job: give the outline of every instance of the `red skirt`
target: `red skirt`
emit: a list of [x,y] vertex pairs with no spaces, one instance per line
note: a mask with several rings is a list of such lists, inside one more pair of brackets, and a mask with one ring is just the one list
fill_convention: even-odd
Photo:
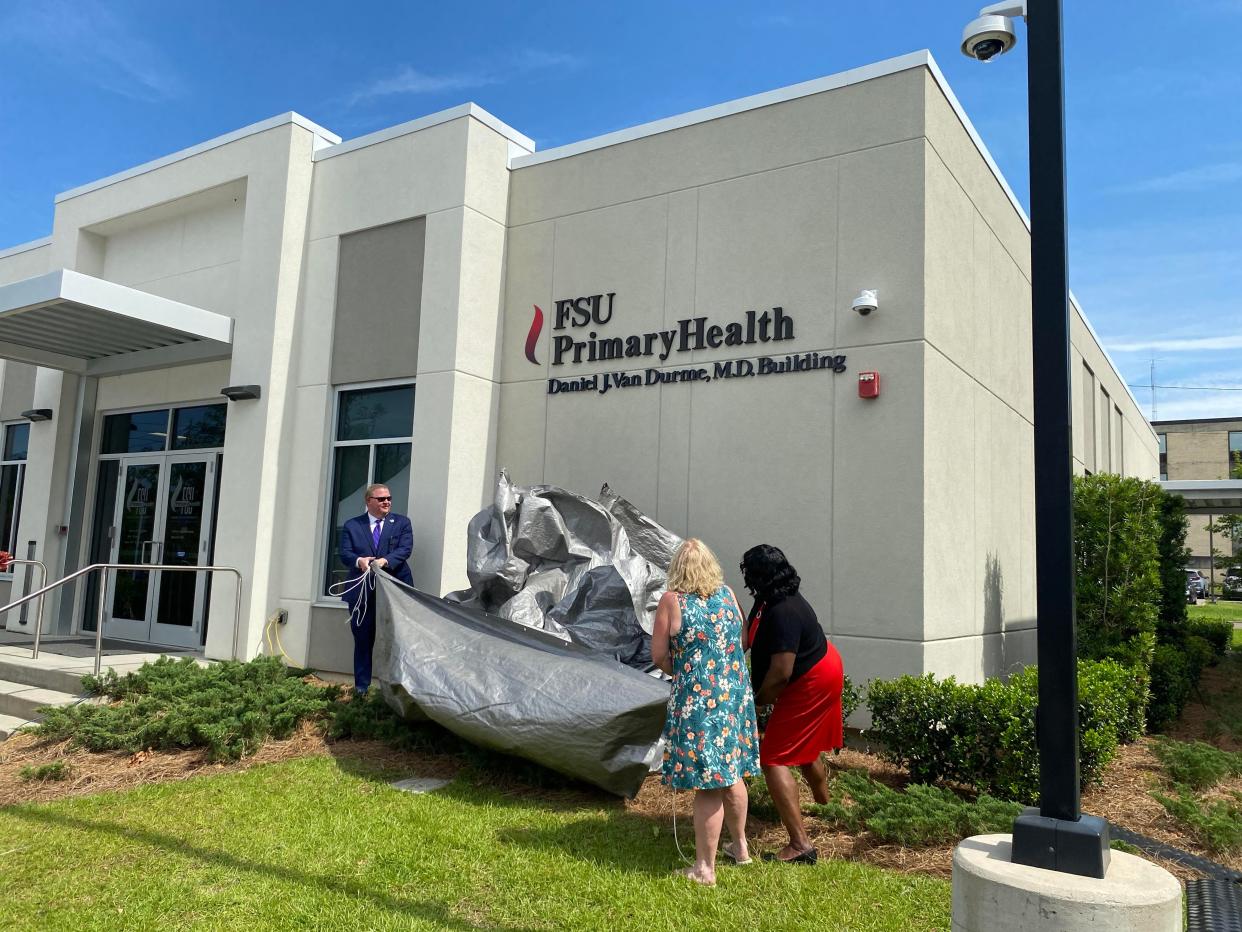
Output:
[[822,751],[834,750],[843,746],[843,727],[841,698],[843,686],[843,666],[840,656],[830,642],[826,654],[817,664],[784,690],[776,702],[760,744],[760,766],[799,766],[814,763]]

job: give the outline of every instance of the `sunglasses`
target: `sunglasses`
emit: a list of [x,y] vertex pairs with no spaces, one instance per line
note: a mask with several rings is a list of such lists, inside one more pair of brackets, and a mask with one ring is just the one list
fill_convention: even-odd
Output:
[[389,496],[371,496],[372,500],[379,502],[391,502],[393,497]]

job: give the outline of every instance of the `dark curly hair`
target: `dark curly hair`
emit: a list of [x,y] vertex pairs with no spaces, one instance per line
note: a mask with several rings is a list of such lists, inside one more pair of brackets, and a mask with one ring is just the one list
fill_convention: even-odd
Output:
[[798,593],[800,586],[800,577],[779,548],[766,544],[761,544],[747,550],[742,559],[741,567],[746,587],[753,596],[769,603],[774,603]]

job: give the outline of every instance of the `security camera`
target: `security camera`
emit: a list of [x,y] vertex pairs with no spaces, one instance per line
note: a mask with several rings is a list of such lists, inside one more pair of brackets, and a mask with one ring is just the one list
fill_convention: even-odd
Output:
[[1013,17],[1026,17],[1026,3],[1002,2],[983,8],[978,17],[967,24],[963,31],[961,49],[965,55],[983,62],[987,62],[1013,48],[1017,40]]
[[860,316],[867,316],[878,308],[877,294],[877,290],[863,289],[852,303],[852,309],[857,312]]

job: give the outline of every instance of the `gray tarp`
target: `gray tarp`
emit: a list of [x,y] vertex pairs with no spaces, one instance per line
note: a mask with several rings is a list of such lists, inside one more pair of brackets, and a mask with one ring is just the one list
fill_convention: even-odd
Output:
[[647,517],[604,485],[598,502],[553,486],[516,487],[502,469],[492,507],[479,512],[469,523],[467,572],[472,588],[449,594],[446,598],[612,655],[627,665],[646,669],[650,664],[650,636],[655,608],[665,585],[665,572],[681,539]]
[[377,638],[375,657],[388,702],[408,717],[427,717],[476,745],[520,756],[622,796],[634,796],[655,760],[669,689],[665,682],[621,664],[611,657],[540,630],[422,593],[382,573],[376,577]]
[[405,586],[383,573],[377,578],[377,665],[388,702],[407,716],[424,715],[475,744],[526,758],[620,795],[634,796],[656,758],[669,690],[666,683],[639,671],[650,667],[650,636],[655,609],[665,585],[667,567],[681,540],[604,486],[598,502],[553,486],[517,487],[502,469],[493,505],[477,514],[469,523],[467,575],[472,587],[439,599]]

